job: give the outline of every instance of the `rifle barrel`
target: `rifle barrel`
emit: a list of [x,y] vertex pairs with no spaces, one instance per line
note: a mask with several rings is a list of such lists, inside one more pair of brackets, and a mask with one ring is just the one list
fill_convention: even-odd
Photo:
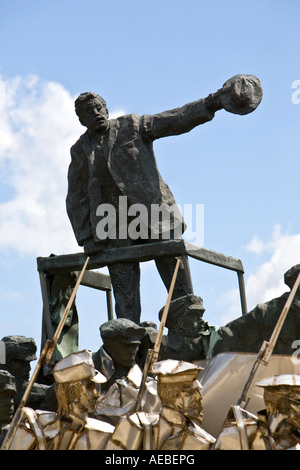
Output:
[[178,272],[179,266],[181,262],[181,258],[178,258],[176,264],[173,275],[168,295],[166,304],[164,308],[160,325],[153,349],[148,350],[146,359],[143,370],[143,374],[138,394],[137,400],[135,406],[135,411],[139,410],[143,394],[145,389],[145,385],[148,374],[152,367],[153,363],[157,361],[160,349],[162,338],[163,332],[165,325],[172,296]]
[[49,363],[52,357],[54,350],[59,339],[60,335],[65,323],[68,314],[76,295],[77,291],[90,258],[88,256],[87,258],[81,272],[71,296],[66,307],[65,311],[54,335],[52,340],[48,339],[45,344],[40,355],[39,359],[31,378],[27,386],[20,403],[15,413],[1,447],[1,450],[9,450],[9,448],[16,432],[18,426],[22,419],[23,413],[23,407],[25,406],[33,385],[37,377],[43,362]]
[[150,367],[151,367],[153,363],[157,361],[158,357],[164,329],[165,327],[166,322],[170,304],[172,297],[175,284],[181,259],[177,257],[177,260],[174,271],[166,303],[163,311],[159,329],[155,342],[153,349],[153,353],[152,362]]
[[248,391],[252,383],[260,365],[267,366],[272,354],[284,323],[296,293],[299,287],[300,283],[300,273],[299,273],[282,311],[276,324],[273,331],[269,341],[264,341],[254,363],[249,376],[237,405],[247,404],[249,400],[247,400],[246,397]]

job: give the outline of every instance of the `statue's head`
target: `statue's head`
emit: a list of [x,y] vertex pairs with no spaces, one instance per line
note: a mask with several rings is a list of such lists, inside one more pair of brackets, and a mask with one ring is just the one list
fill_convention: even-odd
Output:
[[278,425],[279,425],[279,417],[287,423],[297,429],[300,429],[300,376],[295,374],[284,374],[282,375],[274,376],[263,379],[256,385],[264,389],[264,399],[266,407],[266,412],[269,417],[275,417]]
[[105,100],[100,96],[92,92],[86,92],[79,95],[75,101],[75,111],[78,117],[81,124],[91,130],[96,131],[102,131],[108,128],[108,119],[109,115],[106,104]]
[[287,285],[292,289],[297,278],[300,272],[300,264],[297,264],[289,269],[284,275],[284,281],[286,285]]
[[53,374],[55,381],[55,390],[58,402],[58,415],[67,415],[75,410],[80,413],[86,413],[94,411],[95,404],[99,394],[99,385],[105,382],[106,378],[99,372],[95,369],[91,352],[87,350],[82,350],[67,356],[57,362],[53,369]]
[[30,375],[31,367],[30,362],[36,360],[37,358],[36,354],[37,348],[34,338],[27,337],[20,335],[11,335],[3,337],[1,341],[5,344],[5,349],[6,361],[5,368],[15,377],[19,379],[28,380]]
[[120,365],[126,367],[131,367],[135,364],[137,352],[141,343],[141,340],[144,336],[147,330],[128,319],[122,318],[117,319],[113,319],[106,322],[100,326],[100,331],[105,351],[107,352],[112,359],[115,365]]
[[[175,330],[182,335],[190,337],[198,337],[202,332],[208,328],[207,323],[202,318],[205,311],[202,298],[189,293],[188,295],[172,300],[170,304],[166,322],[166,326],[168,329]],[[161,321],[164,308],[159,311],[159,318]]]
[[151,372],[157,376],[158,384],[158,393],[164,407],[170,408],[176,410],[187,418],[196,419],[200,422],[202,421],[202,405],[201,386],[198,380],[199,373],[203,368],[190,362],[180,361],[169,359],[154,363]]

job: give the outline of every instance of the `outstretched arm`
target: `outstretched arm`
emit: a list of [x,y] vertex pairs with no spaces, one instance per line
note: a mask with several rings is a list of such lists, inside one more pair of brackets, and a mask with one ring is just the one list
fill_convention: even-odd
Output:
[[217,94],[209,95],[209,97],[192,102],[180,107],[157,114],[151,115],[144,115],[142,118],[142,134],[152,140],[168,136],[182,134],[188,132],[197,126],[205,123],[213,119],[216,110],[221,109],[219,100]]
[[144,136],[152,140],[162,137],[180,134],[188,132],[195,127],[208,121],[212,120],[216,111],[224,108],[227,112],[243,115],[254,111],[261,101],[262,97],[262,90],[259,79],[252,75],[236,75],[224,83],[223,87],[216,92],[211,94],[206,98],[195,101],[178,108],[173,109],[159,114],[143,116],[142,123],[142,131]]

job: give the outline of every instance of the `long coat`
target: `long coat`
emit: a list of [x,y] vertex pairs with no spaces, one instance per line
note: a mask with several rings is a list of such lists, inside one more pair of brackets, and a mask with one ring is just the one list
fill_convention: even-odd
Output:
[[[213,119],[214,114],[207,106],[204,98],[175,109],[163,112],[159,114],[139,116],[135,114],[126,115],[109,121],[108,142],[105,148],[108,169],[121,195],[127,196],[129,205],[137,203],[144,205],[150,215],[151,204],[163,205],[169,209],[171,214],[175,204],[174,198],[168,186],[163,180],[158,170],[153,149],[153,141],[158,138],[185,133],[197,126]],[[87,239],[98,240],[96,233],[97,220],[96,211],[98,206],[104,202],[101,193],[101,177],[95,170],[95,152],[90,137],[89,131],[86,131],[74,145],[71,149],[71,161],[68,173],[68,190],[66,202],[67,210],[78,244],[82,247]],[[179,225],[184,226],[181,216],[177,214],[171,228],[175,229]]]

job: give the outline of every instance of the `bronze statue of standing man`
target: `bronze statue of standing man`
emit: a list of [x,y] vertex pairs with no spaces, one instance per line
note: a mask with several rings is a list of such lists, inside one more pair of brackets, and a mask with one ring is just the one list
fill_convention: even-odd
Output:
[[[195,127],[213,119],[216,111],[222,109],[239,114],[246,114],[254,110],[262,99],[262,92],[258,78],[251,75],[237,75],[225,83],[221,89],[205,98],[190,103],[178,108],[152,115],[129,114],[111,120],[104,99],[93,92],[82,93],[75,101],[75,108],[81,124],[88,129],[71,148],[71,161],[68,174],[67,212],[70,219],[77,242],[89,256],[110,248],[124,247],[180,237],[186,228],[170,188],[163,180],[158,170],[152,144],[158,138],[187,133]],[[140,321],[140,277],[139,262],[117,262],[108,266],[114,293],[116,314],[118,318],[125,317],[137,323]],[[150,217],[145,222],[146,229],[141,236],[131,236],[125,229],[133,218],[129,211],[124,215],[121,203],[126,198],[127,207],[144,207],[149,215],[155,205],[164,208],[163,220],[154,224]],[[176,260],[171,257],[160,257],[155,260],[157,268],[168,291],[171,282]],[[187,269],[183,267],[179,271],[173,297],[174,299],[192,293],[192,288]],[[104,209],[111,206],[115,209],[114,230],[99,237],[99,214],[104,215]]]

